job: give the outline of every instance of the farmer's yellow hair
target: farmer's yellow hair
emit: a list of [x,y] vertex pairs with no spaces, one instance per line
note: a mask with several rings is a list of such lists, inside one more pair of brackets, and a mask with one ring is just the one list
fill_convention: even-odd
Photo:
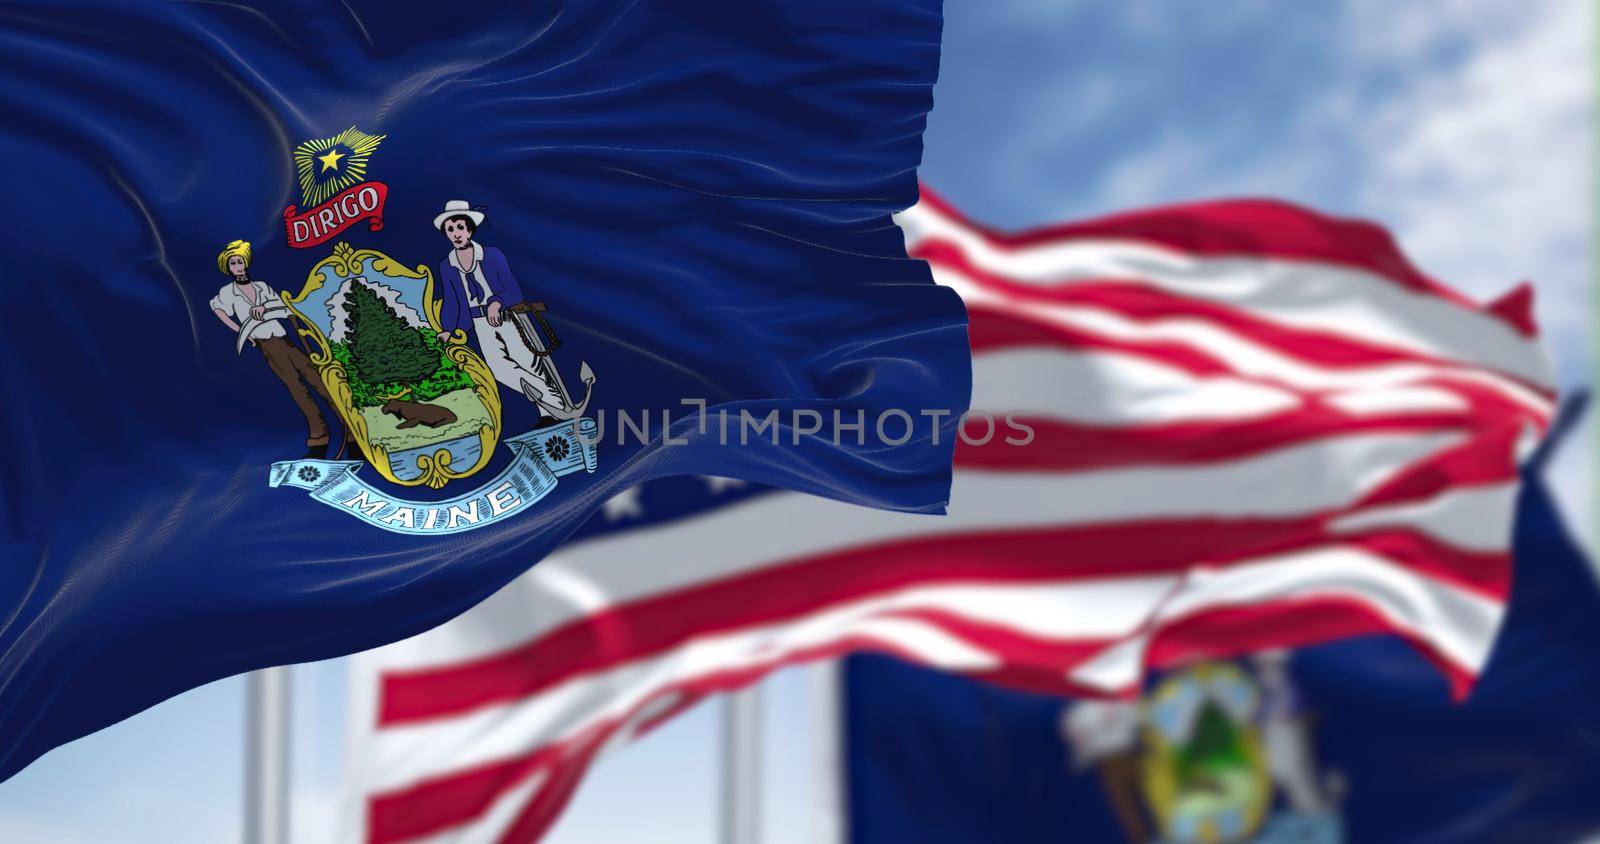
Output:
[[217,266],[219,271],[225,275],[231,275],[227,266],[228,260],[235,255],[242,257],[247,268],[250,264],[252,255],[251,244],[244,240],[234,240],[227,245],[217,257]]

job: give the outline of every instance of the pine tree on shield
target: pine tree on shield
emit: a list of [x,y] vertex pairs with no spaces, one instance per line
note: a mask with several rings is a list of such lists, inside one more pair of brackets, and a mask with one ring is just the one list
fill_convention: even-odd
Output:
[[357,377],[371,384],[422,381],[439,367],[439,356],[428,347],[422,333],[404,319],[368,285],[358,282],[350,285],[345,304],[346,314],[345,322],[354,372]]

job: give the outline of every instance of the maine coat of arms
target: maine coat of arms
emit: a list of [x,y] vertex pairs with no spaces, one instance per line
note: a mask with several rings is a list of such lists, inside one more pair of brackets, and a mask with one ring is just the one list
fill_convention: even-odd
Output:
[[[312,267],[298,292],[277,291],[250,274],[251,244],[231,241],[217,258],[217,269],[231,279],[211,302],[218,319],[237,333],[236,351],[253,345],[285,386],[307,422],[306,457],[272,464],[269,485],[305,488],[314,499],[386,530],[413,534],[450,533],[477,528],[520,512],[547,494],[562,474],[596,471],[596,424],[583,416],[596,377],[586,362],[579,368],[586,395],[574,400],[551,356],[559,343],[540,303],[527,300],[503,253],[474,239],[486,213],[454,199],[432,221],[451,246],[436,275],[426,264],[410,266],[381,252],[340,241]],[[291,205],[284,215],[288,246],[299,248],[326,242],[364,219],[377,231],[388,187],[361,179],[381,138],[351,129],[332,138],[307,142],[298,153],[305,211]],[[413,500],[379,488],[357,473],[367,465],[390,486],[439,489],[485,470],[503,443],[513,460],[486,484],[446,500]],[[530,431],[506,435],[501,396],[530,403],[540,423]],[[344,429],[344,442],[330,460],[329,428],[318,399],[332,409]]]
[[1202,661],[1169,673],[1139,700],[1084,700],[1071,704],[1060,723],[1078,769],[1091,769],[1126,840],[1135,844],[1338,844],[1345,839],[1339,806],[1343,791],[1342,777],[1318,764],[1311,726],[1313,718],[1288,669],[1290,652],[1272,651],[1253,654],[1247,663]]

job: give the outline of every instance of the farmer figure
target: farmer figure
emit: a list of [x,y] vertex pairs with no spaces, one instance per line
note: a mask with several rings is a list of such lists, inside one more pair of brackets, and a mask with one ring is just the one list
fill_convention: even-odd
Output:
[[217,256],[217,269],[230,279],[209,302],[218,319],[236,334],[247,332],[244,339],[260,351],[268,366],[288,390],[291,398],[304,416],[308,427],[306,459],[324,459],[327,454],[329,430],[322,411],[312,396],[313,391],[332,407],[332,403],[319,374],[299,347],[289,340],[280,316],[286,313],[277,294],[267,283],[250,278],[251,244],[243,240],[233,240]]
[[507,310],[524,302],[523,292],[500,248],[483,246],[474,240],[475,231],[484,223],[485,214],[461,200],[450,200],[434,219],[434,226],[443,233],[453,247],[441,263],[439,272],[441,309],[439,339],[446,340],[457,329],[476,339],[480,351],[497,381],[538,404],[546,402],[558,407],[565,403],[553,393],[529,343],[520,335]]

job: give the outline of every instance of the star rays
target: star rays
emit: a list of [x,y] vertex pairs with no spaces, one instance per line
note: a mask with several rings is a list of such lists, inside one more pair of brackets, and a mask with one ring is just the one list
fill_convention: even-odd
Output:
[[[369,156],[386,136],[369,134],[352,127],[331,138],[309,140],[298,145],[293,153],[304,203],[309,206],[319,204],[340,191],[364,180]],[[318,163],[325,164],[330,158],[335,162],[333,175],[319,179]]]

